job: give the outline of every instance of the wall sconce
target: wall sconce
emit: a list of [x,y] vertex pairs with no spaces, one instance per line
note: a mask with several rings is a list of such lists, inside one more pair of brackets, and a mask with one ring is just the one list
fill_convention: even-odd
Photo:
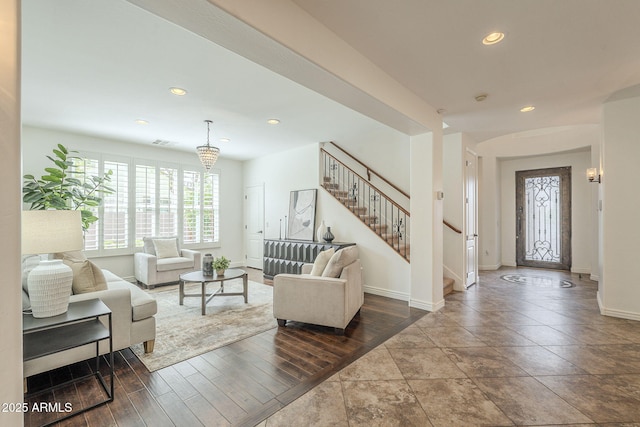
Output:
[[597,168],[589,168],[586,173],[588,181],[593,183],[594,182],[601,183],[601,176],[598,172]]

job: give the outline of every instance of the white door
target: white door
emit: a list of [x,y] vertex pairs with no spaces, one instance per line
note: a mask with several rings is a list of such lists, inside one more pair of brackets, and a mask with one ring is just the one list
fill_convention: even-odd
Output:
[[246,265],[253,268],[262,269],[263,265],[264,211],[264,185],[259,185],[245,188],[245,237],[246,259]]
[[465,155],[465,209],[466,253],[466,271],[465,286],[469,287],[477,282],[477,265],[478,261],[477,252],[477,179],[477,171],[476,173],[477,156],[468,150]]

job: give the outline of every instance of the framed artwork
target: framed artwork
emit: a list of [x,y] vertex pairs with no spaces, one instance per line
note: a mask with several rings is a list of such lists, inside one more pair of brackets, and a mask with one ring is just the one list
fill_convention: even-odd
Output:
[[310,189],[306,190],[301,190],[291,191],[290,196],[290,200],[287,234],[286,238],[291,239],[313,241],[315,226],[315,215],[316,207],[317,189]]

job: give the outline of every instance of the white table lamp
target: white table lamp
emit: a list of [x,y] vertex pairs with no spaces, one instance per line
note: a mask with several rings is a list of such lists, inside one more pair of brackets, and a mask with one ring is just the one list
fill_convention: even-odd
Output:
[[[31,255],[80,250],[83,248],[83,237],[80,211],[74,210],[31,210],[22,212],[22,253]],[[33,317],[40,318],[55,316],[67,312],[71,292],[73,275],[72,270],[60,260],[42,260],[38,266],[31,271],[28,277],[28,289]]]

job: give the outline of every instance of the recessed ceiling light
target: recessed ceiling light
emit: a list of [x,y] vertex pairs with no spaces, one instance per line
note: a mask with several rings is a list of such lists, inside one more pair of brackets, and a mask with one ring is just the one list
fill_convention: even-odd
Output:
[[271,119],[267,120],[267,123],[271,125],[275,125],[280,123],[280,120],[276,119]]
[[135,122],[136,124],[143,125],[147,125],[150,123],[146,120],[142,119],[136,119]]
[[232,141],[228,138],[220,138],[219,141],[222,142],[226,143]]
[[527,105],[529,106],[525,106],[520,109],[520,112],[529,112],[534,110],[535,108],[535,106],[531,105]]
[[492,45],[498,43],[503,40],[505,34],[501,32],[492,32],[483,38],[482,43],[485,45]]
[[187,92],[185,89],[177,87],[171,87],[169,89],[172,94],[179,96],[183,96],[187,94]]

